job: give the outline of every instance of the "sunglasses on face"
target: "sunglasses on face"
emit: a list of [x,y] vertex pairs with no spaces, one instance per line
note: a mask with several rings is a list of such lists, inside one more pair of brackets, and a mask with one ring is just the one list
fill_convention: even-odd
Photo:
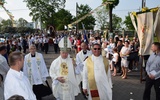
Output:
[[94,48],[94,50],[100,50],[102,48]]

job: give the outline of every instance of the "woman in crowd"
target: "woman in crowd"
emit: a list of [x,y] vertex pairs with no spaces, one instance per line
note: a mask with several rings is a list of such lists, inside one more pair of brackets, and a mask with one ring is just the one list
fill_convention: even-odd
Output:
[[128,41],[125,41],[125,44],[122,48],[120,52],[120,55],[122,59],[121,61],[122,73],[122,79],[126,79],[127,77],[127,71],[129,63],[128,59],[127,61],[127,56],[128,56],[130,52],[129,43]]

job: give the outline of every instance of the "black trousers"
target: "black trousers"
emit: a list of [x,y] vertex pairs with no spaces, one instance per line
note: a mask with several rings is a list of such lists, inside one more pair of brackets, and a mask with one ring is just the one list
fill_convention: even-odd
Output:
[[145,88],[143,96],[143,100],[150,100],[150,95],[152,86],[154,85],[155,90],[156,94],[156,100],[160,100],[160,78],[159,78],[155,80],[149,78],[149,76],[147,76],[146,81]]
[[44,43],[44,46],[45,54],[47,54],[49,46],[48,43]]
[[27,53],[26,52],[27,47],[25,46],[23,46],[23,53]]
[[33,91],[36,96],[37,100],[41,100],[42,98],[42,97],[52,94],[52,92],[50,88],[46,86],[42,85],[44,84],[41,84],[37,85],[33,85]]
[[44,51],[44,47],[42,43],[40,43],[41,52],[42,51]]
[[116,72],[121,73],[121,57],[119,57],[118,59],[117,68],[118,66],[118,71]]
[[58,44],[54,44],[54,50],[56,54],[58,51]]

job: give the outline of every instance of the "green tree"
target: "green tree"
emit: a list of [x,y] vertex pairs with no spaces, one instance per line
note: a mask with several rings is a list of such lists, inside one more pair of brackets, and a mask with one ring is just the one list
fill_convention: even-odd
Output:
[[101,30],[103,30],[107,28],[108,25],[109,27],[108,22],[109,18],[108,9],[105,8],[107,7],[103,7],[101,8],[97,11],[95,16],[96,20],[96,25],[97,23],[98,27],[100,27]]
[[54,25],[53,17],[55,13],[55,11],[61,9],[59,8],[64,8],[64,5],[66,0],[25,0],[23,1],[27,3],[27,7],[31,10],[30,15],[31,16],[32,16],[34,21],[38,20],[39,18],[41,21],[41,22],[45,23],[46,27],[47,26],[46,24]]
[[[79,29],[83,29],[82,24],[84,24],[85,28],[88,29],[93,29],[95,24],[95,18],[93,16],[89,16],[83,20],[82,21],[78,23],[78,27]],[[78,16],[77,20],[78,19],[89,13],[92,9],[86,4],[87,5],[82,5],[82,4],[76,8],[78,9],[77,12],[77,18]]]
[[8,33],[9,29],[8,31],[9,28],[6,27],[13,27],[12,26],[12,22],[9,18],[8,20],[2,20],[0,24],[0,32],[2,33],[6,32],[5,30],[7,28],[7,31]]
[[2,33],[2,26],[3,26],[1,22],[0,24],[0,33]]
[[113,21],[112,20],[113,25],[113,30],[121,30],[123,25],[122,20],[123,19],[119,17],[115,14],[112,15],[113,19],[112,17]]
[[125,21],[122,23],[124,23],[127,30],[135,30],[130,17],[129,15],[127,16],[125,16]]
[[16,33],[16,27],[3,27],[2,29],[2,33],[9,33],[13,34]]
[[73,17],[71,13],[68,11],[64,9],[60,9],[59,11],[55,13],[54,18],[55,25],[57,30],[64,30],[64,26],[69,24],[73,21]]
[[109,4],[107,6],[107,10],[109,7],[109,19],[110,27],[109,28],[110,32],[113,32],[112,21],[112,14],[113,8],[119,4],[119,0],[101,0],[104,2],[102,3],[108,2]]
[[2,20],[1,25],[2,23],[3,27],[12,27],[12,22],[9,18],[8,20]]
[[23,18],[19,18],[17,22],[17,27],[26,27],[28,22],[24,19]]

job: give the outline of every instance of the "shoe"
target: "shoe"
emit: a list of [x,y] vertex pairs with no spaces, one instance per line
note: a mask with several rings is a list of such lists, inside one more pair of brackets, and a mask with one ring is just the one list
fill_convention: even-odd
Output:
[[131,72],[131,70],[128,70],[128,72]]
[[136,71],[139,69],[137,68],[133,69]]
[[112,76],[116,76],[115,72],[114,74],[113,72]]
[[123,73],[121,76],[122,77],[124,77]]
[[124,73],[121,72],[119,76],[120,76]]
[[127,79],[127,77],[125,76],[123,76],[122,79]]
[[143,78],[142,81],[146,81],[146,78]]

